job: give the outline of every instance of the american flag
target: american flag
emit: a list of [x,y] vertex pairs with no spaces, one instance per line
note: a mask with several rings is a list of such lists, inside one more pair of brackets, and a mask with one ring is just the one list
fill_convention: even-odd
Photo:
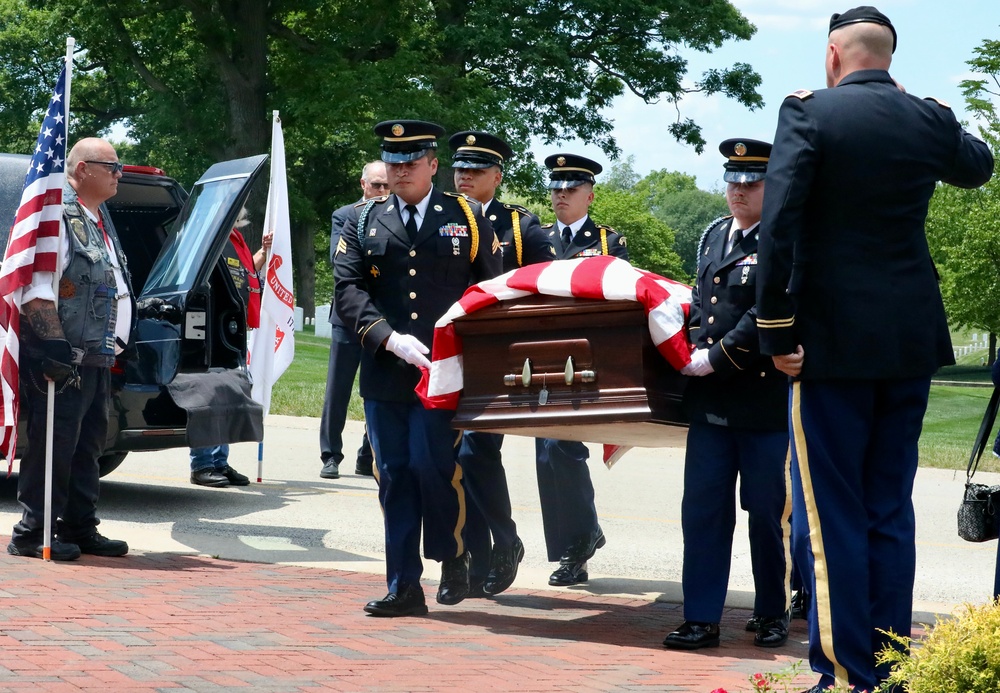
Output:
[[59,252],[67,131],[64,103],[66,70],[64,66],[57,82],[38,136],[37,142],[26,177],[20,202],[0,268],[0,341],[3,345],[0,354],[0,402],[3,430],[0,440],[0,453],[12,463],[16,446],[19,382],[18,370],[21,296],[24,288],[30,284],[34,272],[56,272]]

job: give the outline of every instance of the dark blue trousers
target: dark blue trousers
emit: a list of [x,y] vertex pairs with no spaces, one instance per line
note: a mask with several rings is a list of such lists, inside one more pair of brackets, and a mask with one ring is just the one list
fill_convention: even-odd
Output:
[[763,617],[779,617],[790,607],[790,527],[791,499],[787,491],[789,438],[787,431],[758,431],[692,422],[687,438],[682,507],[682,530],[684,538],[684,554],[682,580],[685,620],[715,623],[720,622],[727,594],[736,517],[736,485],[738,476],[740,483],[739,506],[748,513],[750,550],[755,589],[754,613]]
[[826,687],[836,682],[871,691],[889,672],[875,666],[875,655],[889,640],[878,629],[909,637],[911,630],[913,585],[915,569],[915,523],[911,496],[918,459],[917,445],[929,395],[930,377],[892,380],[803,381],[791,384],[790,414],[793,460],[793,530],[799,559],[805,559],[812,590],[812,603],[809,616],[809,652],[811,668],[821,675],[820,685]]
[[365,400],[365,410],[369,434],[375,455],[380,501],[384,517],[388,591],[393,594],[406,586],[418,586],[422,570],[420,555],[420,540],[422,528],[424,557],[438,561],[457,557],[465,551],[463,536],[466,508],[461,467],[456,463],[458,435],[450,426],[454,411],[425,409],[419,402],[407,403]]
[[[333,324],[326,387],[320,426],[320,442],[321,460],[325,463],[332,459],[339,464],[344,458],[342,437],[354,384],[362,355],[362,348],[356,336],[343,327]],[[370,448],[366,435],[358,452],[358,458],[364,462],[370,462],[371,458]]]
[[[100,477],[98,460],[106,443],[110,404],[110,372],[108,368],[79,367],[80,387],[56,385],[54,411],[53,446],[53,480],[51,510],[55,534],[61,539],[71,543],[91,536],[99,523],[96,513]],[[20,461],[18,479],[18,500],[23,509],[22,518],[13,528],[12,538],[27,541],[41,541],[44,524],[45,484],[45,455],[47,383],[41,372],[40,362],[24,359],[21,364],[20,401],[27,420],[27,449]]]
[[470,581],[474,582],[485,578],[488,573],[493,543],[505,547],[512,545],[517,538],[516,525],[513,520],[509,491],[501,454],[503,435],[470,431],[463,435],[458,459],[463,471],[466,490],[471,501],[468,505],[465,539],[471,554]]
[[594,490],[588,467],[589,450],[583,442],[548,439],[536,439],[536,470],[547,555],[550,562],[557,562],[575,540],[597,530],[598,526]]

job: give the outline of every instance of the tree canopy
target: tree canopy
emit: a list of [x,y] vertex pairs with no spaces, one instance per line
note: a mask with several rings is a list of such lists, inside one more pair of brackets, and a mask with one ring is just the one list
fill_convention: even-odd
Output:
[[[355,197],[358,170],[378,149],[370,127],[381,119],[414,117],[439,122],[450,132],[471,128],[492,130],[506,138],[522,156],[532,140],[549,144],[575,137],[598,145],[610,156],[617,155],[610,105],[627,90],[649,102],[662,101],[678,105],[678,118],[667,126],[673,137],[701,151],[705,143],[698,125],[682,115],[683,96],[693,92],[724,94],[752,110],[761,106],[760,77],[742,62],[689,77],[686,51],[710,52],[728,40],[748,40],[756,29],[727,0],[370,0],[364,3],[329,0],[51,0],[40,5],[23,0],[0,0],[0,142],[5,150],[25,151],[30,147],[69,32],[77,39],[71,140],[123,126],[131,142],[121,150],[126,162],[156,164],[187,185],[212,162],[268,151],[271,109],[281,111],[285,134],[293,223],[293,245],[300,304],[311,311],[315,233],[326,233],[330,211]],[[507,176],[512,186],[529,191],[541,178],[530,157],[520,156]]]

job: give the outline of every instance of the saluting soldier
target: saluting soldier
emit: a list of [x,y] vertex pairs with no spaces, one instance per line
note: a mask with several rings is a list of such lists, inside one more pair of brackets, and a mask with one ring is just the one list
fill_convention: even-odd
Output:
[[690,422],[687,438],[682,507],[684,624],[666,636],[663,645],[680,650],[719,646],[719,625],[724,607],[730,572],[733,535],[736,522],[736,483],[740,479],[739,506],[748,512],[751,561],[755,587],[754,617],[748,625],[755,630],[754,645],[774,648],[788,641],[788,554],[790,502],[785,484],[789,444],[787,428],[787,376],[776,369],[770,357],[761,355],[756,322],[757,242],[771,144],[751,139],[729,139],[719,145],[725,160],[726,201],[732,214],[711,223],[699,243],[697,278],[693,287],[688,329],[695,348],[691,363],[680,372],[693,377],[685,389],[684,402]]
[[455,605],[467,596],[469,555],[462,539],[465,499],[456,453],[457,437],[450,424],[454,411],[424,409],[414,392],[422,368],[427,368],[435,323],[471,284],[498,275],[501,269],[500,248],[489,220],[483,216],[480,204],[457,193],[446,193],[435,189],[431,180],[438,167],[435,148],[444,129],[433,123],[409,120],[382,121],[373,130],[382,137],[381,158],[386,164],[391,195],[370,200],[356,216],[348,219],[338,243],[334,266],[336,308],[347,325],[354,329],[363,347],[360,384],[370,439],[373,447],[385,526],[388,595],[365,605],[364,611],[377,616],[423,615],[428,611],[419,581],[422,571],[420,552],[421,527],[425,557],[442,562],[442,575],[436,601]]
[[[549,585],[566,586],[588,581],[587,561],[607,542],[597,519],[594,490],[587,463],[590,451],[583,442],[536,438],[536,469],[546,545],[549,561],[561,564],[549,577]],[[555,154],[545,158],[545,165],[550,171],[551,202],[558,224],[545,226],[558,246],[558,259],[604,255],[612,255],[628,261],[626,239],[609,227],[596,224],[589,218],[589,209],[594,200],[595,176],[603,170],[601,165],[587,158],[571,154]]]
[[811,583],[809,665],[821,677],[811,692],[832,686],[873,691],[889,674],[887,663],[876,664],[876,652],[891,641],[886,633],[910,637],[915,566],[915,521],[911,495],[918,462],[918,443],[932,376],[940,366],[954,363],[947,319],[924,229],[929,201],[939,181],[970,189],[989,181],[995,164],[988,145],[964,130],[947,104],[902,92],[889,73],[897,36],[890,19],[873,7],[862,6],[831,16],[825,55],[826,90],[793,92],[781,103],[763,206],[759,248],[761,269],[757,287],[758,324],[762,353],[771,354],[778,368],[793,377],[791,392],[793,526],[797,560],[804,546]]
[[[503,435],[468,431],[463,436],[458,459],[465,476],[466,487],[473,502],[467,507],[466,542],[471,553],[470,576],[470,596],[479,597],[498,594],[510,587],[516,577],[518,566],[524,555],[524,548],[511,515],[511,501],[501,455]],[[525,265],[555,260],[555,250],[547,233],[543,232],[538,218],[521,206],[503,203],[496,199],[496,191],[503,179],[503,166],[513,155],[512,149],[501,138],[485,132],[462,131],[448,139],[453,154],[454,184],[458,191],[480,202],[497,235],[502,250],[504,273]]]

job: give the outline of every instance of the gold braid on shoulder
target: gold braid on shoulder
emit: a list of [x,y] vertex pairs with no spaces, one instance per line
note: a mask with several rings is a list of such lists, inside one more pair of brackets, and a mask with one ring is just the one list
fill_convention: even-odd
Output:
[[470,263],[475,261],[478,253],[479,245],[479,235],[478,226],[471,208],[467,201],[463,196],[455,197],[466,216],[469,223],[470,229],[471,248],[470,253]]
[[520,214],[515,210],[512,211],[513,238],[516,254],[516,258],[518,267],[524,266],[522,257],[523,253],[523,243],[520,222]]
[[610,254],[609,253],[607,238],[607,233],[606,229],[602,228],[600,229],[601,237],[601,242],[602,254],[606,256]]

